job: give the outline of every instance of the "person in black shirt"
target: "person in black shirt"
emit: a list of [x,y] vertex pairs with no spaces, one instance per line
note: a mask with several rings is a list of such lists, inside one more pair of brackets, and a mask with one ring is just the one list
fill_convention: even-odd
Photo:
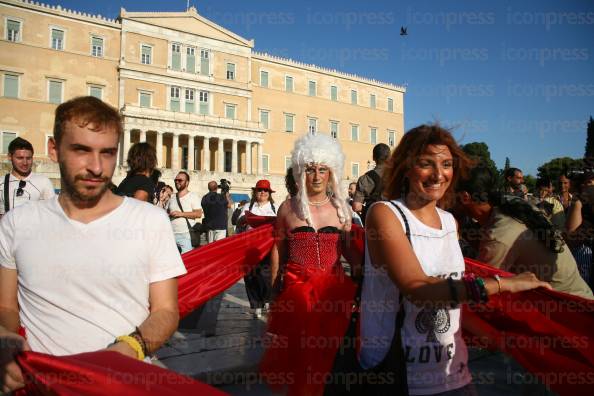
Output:
[[142,201],[152,202],[155,189],[155,185],[150,177],[157,165],[157,161],[155,148],[151,144],[144,142],[133,144],[129,151],[127,161],[129,168],[126,178],[120,184],[115,191],[118,195],[136,198]]
[[228,194],[224,195],[217,193],[218,186],[216,181],[210,181],[208,184],[208,188],[209,192],[202,197],[201,205],[205,216],[204,221],[208,228],[208,243],[225,238],[227,233],[227,209],[231,207],[231,203]]

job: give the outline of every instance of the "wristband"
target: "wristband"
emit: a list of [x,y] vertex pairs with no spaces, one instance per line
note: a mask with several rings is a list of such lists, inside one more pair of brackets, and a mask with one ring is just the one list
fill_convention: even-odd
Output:
[[448,277],[447,280],[450,290],[451,297],[454,302],[453,306],[455,306],[459,305],[459,301],[458,294],[454,281],[454,279],[450,277]]
[[479,301],[483,303],[487,303],[488,301],[488,293],[487,295],[485,284],[483,279],[479,277],[477,277],[475,281],[478,287],[479,291],[479,296],[480,300]]
[[501,292],[501,279],[499,275],[498,274],[494,274],[496,275],[493,275],[493,278],[497,281],[498,287],[498,294],[502,293]]
[[134,332],[130,334],[129,335],[137,340],[140,344],[142,348],[142,350],[145,356],[149,355],[148,347],[146,342],[142,336],[142,335],[139,328],[137,327],[136,327]]
[[125,335],[117,337],[115,342],[123,342],[130,346],[137,354],[137,358],[140,360],[144,360],[145,356],[141,345],[140,342],[133,337],[128,335]]

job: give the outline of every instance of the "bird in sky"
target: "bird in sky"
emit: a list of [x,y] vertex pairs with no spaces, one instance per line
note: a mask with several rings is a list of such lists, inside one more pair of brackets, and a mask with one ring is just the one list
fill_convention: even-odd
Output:
[[401,26],[400,31],[400,35],[403,36],[407,35],[407,27]]

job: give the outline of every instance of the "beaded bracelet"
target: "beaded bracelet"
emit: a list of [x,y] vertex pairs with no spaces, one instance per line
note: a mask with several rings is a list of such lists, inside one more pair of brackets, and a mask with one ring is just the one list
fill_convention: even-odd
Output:
[[476,302],[480,301],[480,291],[475,281],[477,277],[472,273],[467,273],[463,275],[463,279],[466,289],[468,297],[473,301]]
[[484,281],[481,277],[477,277],[475,282],[478,286],[479,290],[480,302],[485,303],[489,300]]
[[134,332],[130,333],[129,335],[138,341],[142,349],[144,355],[147,356],[149,355],[147,344],[142,336],[138,327],[136,327]]

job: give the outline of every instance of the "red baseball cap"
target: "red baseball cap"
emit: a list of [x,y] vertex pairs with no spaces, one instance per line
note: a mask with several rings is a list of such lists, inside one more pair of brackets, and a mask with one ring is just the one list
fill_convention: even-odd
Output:
[[263,189],[267,190],[271,193],[274,193],[275,191],[271,189],[271,186],[269,181],[264,179],[263,180],[259,180],[256,184],[257,185],[253,188],[254,190],[259,189]]

